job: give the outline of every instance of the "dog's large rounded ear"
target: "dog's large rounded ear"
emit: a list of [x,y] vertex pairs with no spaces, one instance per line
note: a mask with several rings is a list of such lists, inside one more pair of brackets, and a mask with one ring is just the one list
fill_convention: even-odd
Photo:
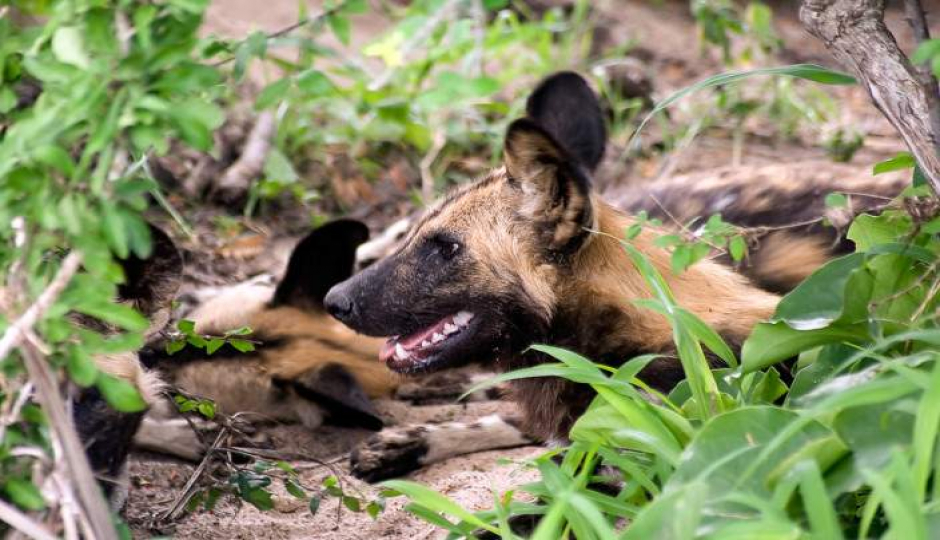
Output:
[[507,132],[504,149],[504,157],[510,184],[520,187],[522,200],[519,209],[521,214],[536,225],[541,244],[560,254],[575,252],[587,236],[586,228],[592,227],[594,219],[590,195],[591,187],[590,180],[583,168],[572,159],[564,148],[540,125],[529,119],[521,119],[513,122]]
[[282,305],[291,305],[296,307],[322,309],[324,296],[336,284],[346,280],[353,274],[357,247],[369,239],[369,231],[365,224],[355,220],[341,219],[332,221],[317,228],[300,241],[293,251],[284,276],[278,285],[271,303],[275,306]]
[[125,280],[118,288],[119,300],[131,302],[138,311],[152,320],[159,311],[168,309],[178,290],[182,279],[183,261],[181,254],[172,240],[164,231],[153,225],[149,225],[152,249],[150,255],[142,259],[133,254],[124,259],[118,261],[124,272]]
[[606,130],[604,116],[598,99],[593,91],[581,76],[572,72],[559,72],[543,80],[528,98],[526,107],[528,117],[536,122],[567,150],[568,154],[588,170],[593,171],[602,159],[606,144]]

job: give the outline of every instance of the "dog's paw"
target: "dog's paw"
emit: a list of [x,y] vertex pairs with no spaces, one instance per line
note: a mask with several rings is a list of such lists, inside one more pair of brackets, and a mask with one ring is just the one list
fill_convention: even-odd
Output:
[[425,464],[424,460],[429,450],[426,427],[421,426],[385,429],[370,437],[353,450],[350,457],[351,471],[354,476],[370,483],[401,476],[419,469]]

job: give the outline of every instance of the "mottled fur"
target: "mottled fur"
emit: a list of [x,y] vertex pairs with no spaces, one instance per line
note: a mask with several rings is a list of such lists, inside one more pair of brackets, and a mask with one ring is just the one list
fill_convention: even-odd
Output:
[[[845,231],[851,219],[859,213],[879,209],[908,186],[909,180],[898,174],[869,177],[860,176],[854,167],[822,162],[795,164],[734,167],[676,178],[650,185],[632,186],[611,191],[606,196],[615,207],[630,213],[644,211],[671,227],[684,226],[692,230],[699,228],[708,216],[719,213],[725,221],[747,229],[751,256],[736,267],[763,288],[776,292],[786,292],[794,287],[831,257],[851,251],[852,243],[845,238]],[[827,208],[824,198],[831,193],[847,193],[847,207]]]
[[[404,372],[428,371],[459,364],[470,358],[490,359],[499,369],[512,369],[546,362],[545,356],[525,350],[532,342],[564,346],[599,361],[616,366],[640,353],[664,353],[640,375],[656,388],[668,389],[681,378],[681,369],[673,353],[672,329],[664,316],[634,304],[634,300],[651,297],[647,284],[631,262],[619,240],[634,220],[602,201],[591,190],[590,171],[596,166],[603,143],[602,119],[594,95],[577,75],[566,73],[549,78],[534,93],[527,108],[530,117],[512,123],[505,138],[505,165],[473,184],[462,187],[434,206],[415,224],[399,250],[330,291],[325,300],[327,310],[355,329],[371,335],[413,335],[460,310],[474,313],[470,327],[421,356],[389,359],[390,366]],[[750,284],[747,279],[722,265],[707,260],[676,276],[670,269],[670,253],[654,245],[654,232],[646,230],[631,242],[665,278],[677,302],[712,326],[731,343],[741,343],[756,322],[769,318],[779,298]],[[542,378],[514,383],[527,431],[542,439],[561,438],[592,397],[591,389],[556,379]]]

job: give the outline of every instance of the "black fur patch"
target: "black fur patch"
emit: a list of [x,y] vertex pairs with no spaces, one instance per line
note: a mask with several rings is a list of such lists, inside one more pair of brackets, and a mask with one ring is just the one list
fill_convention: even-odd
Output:
[[297,394],[316,403],[326,410],[329,416],[330,423],[341,426],[356,427],[377,431],[384,427],[383,421],[359,383],[347,368],[339,364],[329,364],[324,367],[307,371],[291,383]]
[[127,258],[119,261],[124,271],[125,281],[118,289],[120,300],[133,301],[137,309],[146,316],[151,316],[160,309],[169,306],[179,286],[183,265],[183,258],[168,235],[157,227],[149,225],[152,251],[148,258],[141,259],[132,254]]
[[97,389],[93,387],[81,390],[73,405],[73,417],[78,434],[85,447],[93,471],[100,480],[106,495],[110,496],[125,466],[133,439],[144,416],[144,412],[130,413],[122,413],[111,408]]
[[544,79],[527,100],[527,114],[554,137],[578,162],[589,170],[594,170],[603,158],[606,142],[606,131],[604,117],[598,99],[582,77],[572,72],[561,72]]
[[314,230],[299,243],[292,254],[284,277],[278,285],[271,303],[272,306],[287,305],[303,308],[322,309],[324,297],[334,285],[347,279],[353,274],[355,261],[356,248],[369,239],[369,230],[363,223],[354,220],[340,219],[328,223]]

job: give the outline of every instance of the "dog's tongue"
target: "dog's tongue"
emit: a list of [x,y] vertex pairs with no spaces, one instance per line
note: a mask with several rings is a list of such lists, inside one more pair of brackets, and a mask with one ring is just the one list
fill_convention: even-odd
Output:
[[379,355],[379,360],[385,362],[394,356],[396,347],[400,345],[404,350],[410,353],[414,353],[423,341],[431,340],[433,335],[443,331],[444,325],[452,322],[452,315],[444,318],[432,325],[415,333],[405,336],[399,336],[388,339],[383,346]]

